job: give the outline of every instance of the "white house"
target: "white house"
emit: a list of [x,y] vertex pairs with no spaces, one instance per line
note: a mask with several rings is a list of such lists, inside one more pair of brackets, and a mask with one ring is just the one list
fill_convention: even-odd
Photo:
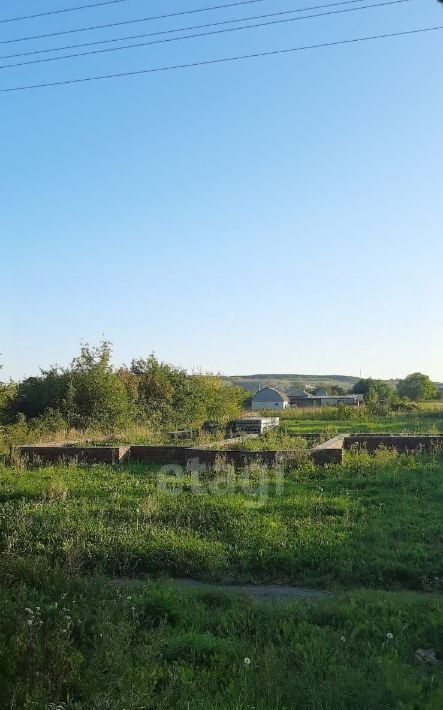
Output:
[[285,409],[289,406],[289,398],[283,393],[274,388],[266,387],[259,391],[253,396],[251,405],[253,410],[263,410],[268,409],[272,410]]

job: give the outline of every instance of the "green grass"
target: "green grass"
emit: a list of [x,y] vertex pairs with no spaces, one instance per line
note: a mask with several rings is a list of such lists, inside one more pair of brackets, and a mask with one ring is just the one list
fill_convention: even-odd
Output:
[[[435,456],[410,456],[381,449],[374,458],[365,453],[347,454],[344,466],[317,468],[305,460],[296,468],[267,470],[257,465],[239,472],[221,463],[211,472],[203,473],[199,488],[190,474],[178,479],[147,466],[58,466],[27,470],[19,467],[0,467],[0,710],[175,710],[294,710],[378,710],[382,709],[439,710],[443,703],[443,604],[441,586],[443,566],[443,460]],[[323,587],[335,592],[332,598],[263,603],[213,590],[177,588],[162,575],[213,580],[279,582]],[[441,661],[431,668],[414,659],[417,648],[433,649]]]
[[[192,477],[179,478],[157,473],[156,468],[140,465],[124,467],[54,467],[32,470],[0,468],[0,551],[26,557],[42,555],[78,573],[103,573],[113,575],[136,575],[151,572],[167,572],[174,575],[193,575],[202,579],[279,580],[292,583],[347,588],[358,586],[422,589],[427,580],[440,575],[443,569],[441,510],[443,495],[443,464],[439,458],[400,455],[382,450],[374,459],[363,453],[347,456],[345,465],[322,469],[307,461],[284,473],[279,469],[270,472],[255,464],[241,473],[221,464],[217,472],[205,476],[195,491]],[[275,484],[279,475],[284,476],[279,491]]]
[[281,413],[281,428],[290,434],[320,433],[333,436],[338,433],[355,433],[360,432],[377,433],[430,433],[439,434],[443,433],[443,407],[439,404],[422,406],[409,412],[393,412],[378,415],[370,412],[364,406],[359,409],[334,407],[314,411],[307,409],[303,410],[291,409]]
[[65,710],[157,710],[182,709],[291,710],[297,707],[306,710],[341,710],[397,708],[440,710],[443,699],[443,675],[440,662],[433,668],[414,661],[417,648],[433,649],[438,655],[443,653],[443,606],[439,596],[411,593],[357,592],[311,603],[300,600],[270,605],[208,591],[177,591],[168,581],[135,585],[115,584],[104,578],[85,579],[34,563],[23,568],[8,564],[0,591],[0,709],[43,710],[60,706]]

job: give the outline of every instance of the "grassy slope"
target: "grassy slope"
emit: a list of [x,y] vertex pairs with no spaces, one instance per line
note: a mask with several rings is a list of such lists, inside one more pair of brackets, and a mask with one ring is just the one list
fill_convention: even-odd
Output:
[[258,375],[234,376],[228,376],[224,377],[225,381],[238,385],[251,392],[256,392],[260,387],[269,386],[277,387],[285,391],[295,388],[302,388],[306,386],[321,387],[327,388],[337,384],[349,390],[357,382],[359,378],[350,376],[322,375],[274,374],[256,374]]
[[[251,392],[256,392],[260,387],[269,386],[277,387],[285,391],[295,388],[310,387],[322,387],[327,389],[334,385],[338,385],[350,390],[360,377],[341,375],[314,375],[292,374],[255,374],[253,375],[247,375],[225,376],[224,381],[238,385]],[[394,389],[398,380],[393,379],[385,381]],[[443,389],[443,383],[436,383],[439,389]]]

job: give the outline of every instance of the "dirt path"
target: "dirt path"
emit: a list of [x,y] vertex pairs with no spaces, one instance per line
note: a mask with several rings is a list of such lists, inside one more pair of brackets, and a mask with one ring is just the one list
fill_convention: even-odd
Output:
[[267,600],[271,601],[275,600],[293,598],[324,598],[332,595],[330,593],[320,590],[307,588],[277,585],[243,585],[229,584],[205,583],[190,579],[177,578],[172,580],[174,584],[182,588],[230,593],[245,594],[257,600]]
[[143,578],[122,578],[114,579],[114,583],[118,585],[131,586],[139,586],[151,582],[159,581],[159,579],[165,579],[177,587],[183,589],[214,592],[220,592],[230,594],[245,594],[256,600],[271,601],[277,601],[283,599],[299,598],[312,599],[327,598],[332,596],[332,593],[322,590],[309,588],[272,584],[267,585],[237,584],[209,583],[187,578],[172,578],[147,577]]

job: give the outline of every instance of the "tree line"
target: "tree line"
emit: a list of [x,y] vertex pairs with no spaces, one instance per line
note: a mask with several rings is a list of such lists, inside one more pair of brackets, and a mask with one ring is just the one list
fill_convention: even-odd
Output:
[[145,422],[160,428],[199,428],[206,424],[222,424],[238,416],[248,396],[247,392],[239,387],[226,384],[219,376],[208,374],[189,374],[184,369],[159,361],[153,353],[147,357],[133,360],[130,366],[112,367],[112,343],[102,342],[98,347],[83,344],[79,354],[68,367],[55,366],[17,383],[2,384],[0,391],[0,419],[3,424],[15,423],[21,419],[32,420],[45,418],[52,429],[100,427],[105,430],[113,430],[133,422]]
[[394,389],[386,381],[369,378],[360,380],[353,386],[352,391],[355,394],[364,394],[366,403],[380,403],[394,406],[411,402],[427,401],[441,398],[442,393],[438,391],[436,386],[427,375],[418,372],[409,375],[404,379],[399,381]]
[[[225,383],[220,376],[209,374],[189,374],[184,369],[159,361],[153,353],[146,358],[134,359],[129,366],[113,368],[111,343],[103,342],[98,346],[82,345],[79,354],[68,367],[52,367],[22,381],[0,384],[0,424],[6,425],[21,422],[36,423],[49,430],[100,428],[105,431],[111,431],[135,423],[145,423],[153,428],[174,430],[181,429],[199,429],[206,425],[222,425],[239,416],[250,397],[250,393],[240,387]],[[409,407],[414,402],[430,400],[442,396],[428,376],[421,373],[413,373],[393,387],[385,381],[369,378],[359,380],[352,389],[353,393],[364,395],[367,406],[376,410]]]

